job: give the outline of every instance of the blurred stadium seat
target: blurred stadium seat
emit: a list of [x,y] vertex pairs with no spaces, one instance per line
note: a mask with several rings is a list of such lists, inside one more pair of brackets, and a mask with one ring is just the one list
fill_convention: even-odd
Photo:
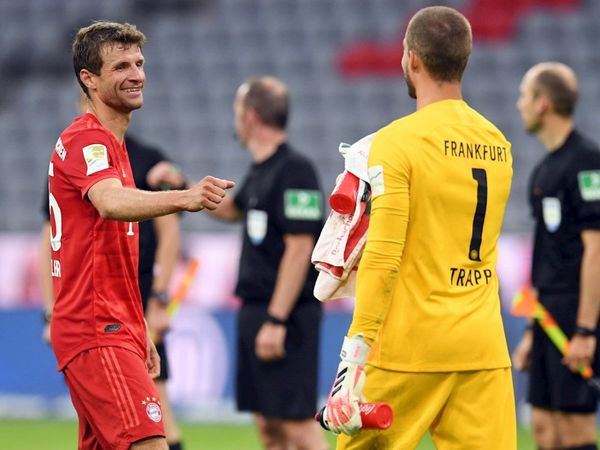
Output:
[[[148,141],[163,145],[193,179],[209,173],[239,180],[250,160],[232,138],[232,100],[237,85],[247,77],[270,72],[288,82],[292,93],[291,142],[316,158],[324,186],[329,188],[343,164],[337,150],[339,141],[352,141],[413,110],[399,70],[389,77],[375,71],[348,78],[335,63],[348,44],[359,42],[383,43],[397,50],[407,18],[419,7],[439,2],[414,0],[254,0],[170,1],[166,2],[107,0],[100,2],[77,2],[66,0],[0,0],[0,81],[3,87],[0,91],[0,185],[4,213],[0,217],[0,230],[36,231],[41,222],[39,207],[49,154],[58,135],[76,113],[77,88],[70,64],[69,43],[74,32],[94,18],[136,22],[149,38],[144,50],[147,60],[146,105],[134,115],[131,131]],[[523,132],[515,106],[520,78],[529,66],[542,60],[558,60],[571,64],[580,76],[582,96],[577,119],[582,129],[600,141],[597,113],[600,102],[598,39],[600,35],[600,4],[592,0],[511,0],[512,9],[522,13],[510,19],[513,33],[498,33],[499,19],[488,12],[499,4],[489,0],[459,0],[442,2],[471,13],[478,39],[465,78],[464,95],[471,103],[498,124],[514,145],[514,187],[506,217],[506,231],[530,231],[525,195],[526,179],[536,160],[544,153],[538,144]],[[203,231],[220,229],[225,226],[198,215],[186,215],[185,228]],[[487,25],[490,36],[501,39],[483,39]]]

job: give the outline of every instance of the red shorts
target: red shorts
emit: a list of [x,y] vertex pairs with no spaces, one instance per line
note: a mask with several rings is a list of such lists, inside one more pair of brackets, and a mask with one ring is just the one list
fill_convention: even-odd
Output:
[[79,450],[128,450],[131,444],[142,439],[157,436],[165,437],[159,395],[154,383],[148,375],[145,363],[139,355],[120,347],[99,347],[81,352],[66,366],[63,372],[71,395],[72,401],[79,418]]

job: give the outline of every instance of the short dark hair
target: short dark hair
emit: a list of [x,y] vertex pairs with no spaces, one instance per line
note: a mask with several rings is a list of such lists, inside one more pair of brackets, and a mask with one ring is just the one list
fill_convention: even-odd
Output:
[[574,113],[576,104],[578,97],[578,90],[569,83],[567,79],[555,70],[548,68],[540,71],[534,78],[532,91],[534,96],[545,95],[549,100],[556,114],[563,117],[571,117]]
[[133,25],[128,23],[122,23],[99,21],[80,29],[77,33],[73,41],[72,48],[73,65],[76,77],[83,91],[88,95],[88,89],[83,83],[80,78],[80,72],[83,68],[95,74],[99,75],[103,64],[101,50],[106,45],[122,44],[126,46],[137,45],[141,48],[145,41],[145,35]]
[[244,100],[244,104],[254,109],[263,122],[268,125],[276,128],[284,130],[287,124],[289,113],[289,97],[287,89],[283,83],[271,77],[257,77],[247,81],[246,84],[248,88]]
[[436,80],[443,81],[461,81],[465,69],[472,49],[472,34],[471,27],[467,19],[459,12],[452,8],[440,6],[423,8],[413,16],[409,23],[406,34],[406,40],[407,50],[413,50],[420,58],[429,74]]

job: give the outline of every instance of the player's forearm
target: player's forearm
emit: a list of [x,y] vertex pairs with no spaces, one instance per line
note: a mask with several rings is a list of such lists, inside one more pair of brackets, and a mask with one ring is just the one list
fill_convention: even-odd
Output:
[[51,226],[49,222],[46,222],[43,227],[41,232],[40,245],[40,285],[42,298],[45,312],[51,313],[54,305],[54,298],[53,285],[51,271],[51,247],[50,242],[51,230]]
[[396,284],[398,269],[389,269],[373,268],[369,262],[370,257],[374,258],[378,257],[374,254],[370,256],[364,254],[359,267],[357,278],[356,298],[352,321],[347,336],[352,337],[359,333],[363,334],[365,340],[370,346],[375,339],[383,322],[387,316],[391,303],[393,295],[393,290]]
[[397,193],[376,198],[373,202],[372,214],[369,226],[369,233],[367,243],[359,265],[357,277],[356,299],[352,322],[347,335],[351,337],[359,333],[363,334],[367,343],[371,345],[386,317],[390,307],[404,249],[408,224],[409,206],[408,190],[402,190]]
[[104,189],[97,198],[90,199],[103,218],[108,220],[131,221],[139,221],[153,218],[177,212],[184,211],[187,203],[186,198],[189,194],[187,190],[181,191],[168,191],[152,192],[122,187],[113,187],[109,189]]
[[600,266],[600,231],[583,231],[582,237],[584,248],[581,267],[580,290],[580,298],[577,317],[577,325],[592,329],[597,328],[598,318],[600,311],[600,277],[598,277],[598,269]]
[[269,314],[277,318],[284,320],[288,318],[304,286],[310,266],[310,258],[314,244],[314,237],[307,235],[291,237],[294,241],[290,243],[289,237],[284,238],[286,242],[286,246],[279,266],[277,279],[274,290],[268,309]]
[[155,292],[166,292],[179,255],[180,249],[180,238],[179,219],[176,214],[172,214],[154,219],[154,225],[157,237],[157,248],[155,260],[155,273],[152,287]]

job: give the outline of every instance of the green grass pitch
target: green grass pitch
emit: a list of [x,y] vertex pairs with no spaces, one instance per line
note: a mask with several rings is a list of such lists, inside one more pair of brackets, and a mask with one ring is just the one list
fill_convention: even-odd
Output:
[[[0,434],[2,441],[1,450],[77,450],[77,422],[69,421],[35,420],[0,420]],[[181,426],[186,450],[257,450],[261,449],[256,433],[251,425],[201,424],[194,423],[183,423]],[[518,450],[531,450],[535,448],[529,432],[525,430],[519,430]],[[434,450],[435,448],[427,435],[419,446],[417,450]],[[335,440],[331,433],[326,433],[333,449]]]

